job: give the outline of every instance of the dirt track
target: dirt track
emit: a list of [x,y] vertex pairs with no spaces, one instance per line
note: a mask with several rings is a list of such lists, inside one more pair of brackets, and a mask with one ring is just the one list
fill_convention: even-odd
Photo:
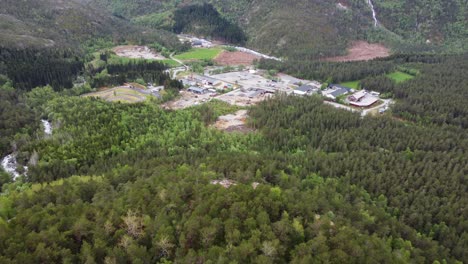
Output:
[[353,61],[360,61],[371,60],[377,58],[390,56],[390,50],[384,46],[380,44],[371,44],[367,42],[363,41],[357,41],[352,44],[351,48],[348,49],[348,55],[329,58],[326,59],[326,61],[340,62]]
[[260,57],[255,55],[244,52],[238,51],[230,52],[224,51],[215,58],[214,60],[217,64],[222,65],[246,65],[244,66],[252,65],[254,60],[256,59],[260,59]]

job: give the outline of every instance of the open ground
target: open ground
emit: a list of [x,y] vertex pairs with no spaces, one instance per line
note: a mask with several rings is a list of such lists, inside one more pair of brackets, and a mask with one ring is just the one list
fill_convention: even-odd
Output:
[[138,88],[132,88],[129,86],[121,86],[117,87],[111,88],[106,88],[99,91],[86,94],[83,95],[83,97],[95,97],[100,98],[107,101],[112,102],[135,103],[144,101],[150,96],[149,93],[145,93],[142,89]]
[[147,59],[162,60],[166,59],[165,57],[153,51],[149,48],[146,46],[140,46],[129,45],[125,46],[118,46],[114,48],[113,49],[117,56],[134,59]]
[[210,101],[212,98],[211,94],[195,94],[191,92],[183,90],[184,91],[180,91],[180,95],[178,99],[168,102],[163,104],[162,107],[166,109],[171,109],[175,110],[182,109],[201,104]]
[[244,132],[244,133],[253,131],[254,130],[246,126],[246,120],[248,116],[247,113],[249,112],[246,110],[239,110],[234,114],[230,114],[222,116],[219,117],[217,121],[214,125],[214,127],[220,130],[228,132]]
[[231,52],[227,51],[223,51],[222,53],[217,56],[214,60],[215,63],[221,65],[228,66],[243,65],[247,66],[252,65],[254,60],[259,59],[260,59],[260,57],[253,54],[248,53],[239,51],[235,51]]
[[367,42],[363,41],[355,41],[352,45],[348,50],[348,55],[329,58],[326,59],[326,61],[338,62],[355,61],[362,61],[371,60],[377,58],[386,57],[390,56],[390,50],[384,46],[380,44],[371,44]]

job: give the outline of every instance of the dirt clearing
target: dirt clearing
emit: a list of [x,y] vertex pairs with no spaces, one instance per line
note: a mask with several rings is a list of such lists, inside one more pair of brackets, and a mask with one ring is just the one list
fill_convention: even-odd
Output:
[[125,46],[120,46],[113,48],[113,50],[116,54],[117,56],[129,58],[134,59],[145,59],[162,60],[166,59],[165,57],[151,50],[149,47],[145,46],[138,46],[129,45]]
[[222,116],[219,117],[217,121],[214,125],[214,127],[220,130],[228,132],[241,132],[245,133],[253,131],[254,130],[246,126],[246,120],[248,116],[247,114],[247,110],[239,110],[234,114],[230,114]]
[[217,56],[214,60],[217,64],[221,65],[232,66],[239,65],[243,65],[247,66],[252,65],[254,60],[256,59],[260,59],[260,57],[253,54],[248,53],[239,51],[230,52],[226,51],[223,51],[222,53]]
[[168,102],[165,103],[161,106],[165,109],[169,109],[176,110],[183,109],[201,104],[202,104],[211,100],[212,98],[212,94],[208,93],[204,94],[195,94],[191,92],[185,91],[180,91],[180,97],[175,100]]
[[324,59],[327,61],[337,62],[358,61],[362,61],[371,60],[377,58],[386,57],[390,56],[390,50],[384,46],[380,44],[371,44],[367,42],[363,41],[358,41],[353,43],[351,47],[348,50],[348,55],[344,56],[340,56],[331,58]]

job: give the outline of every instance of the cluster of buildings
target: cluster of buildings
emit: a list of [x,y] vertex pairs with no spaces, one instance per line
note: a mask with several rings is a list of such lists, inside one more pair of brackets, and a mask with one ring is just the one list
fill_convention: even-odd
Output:
[[315,83],[309,83],[311,84],[307,84],[299,86],[295,89],[293,90],[293,94],[296,95],[302,96],[316,94],[320,92],[320,85],[316,85]]
[[[261,97],[267,94],[273,94],[279,91],[290,93],[297,96],[306,96],[316,94],[323,96],[326,100],[338,102],[348,105],[361,108],[366,108],[372,106],[380,100],[378,92],[363,90],[355,90],[348,87],[336,84],[332,84],[323,89],[321,83],[314,81],[300,80],[290,76],[284,76],[281,81],[286,83],[287,89],[281,89],[277,87],[280,83],[263,79],[247,72],[243,72],[242,74],[234,73],[221,74],[219,79],[203,75],[191,75],[181,80],[187,88],[188,86],[188,91],[200,95],[210,93],[216,96],[217,91],[225,89],[234,88],[231,80],[237,78],[236,83],[242,84],[243,87],[236,93],[231,94],[234,96],[253,99]],[[297,87],[291,92],[290,88],[291,86]]]
[[322,90],[320,88],[320,84],[316,82],[312,84],[302,85],[296,88],[293,92],[294,95],[304,96],[306,95],[319,94],[329,100],[333,101],[337,101],[338,98],[344,98],[344,103],[352,106],[359,107],[369,107],[379,101],[379,97],[380,93],[372,91],[362,90],[356,91],[348,87],[336,84],[329,85],[326,89]]
[[189,87],[187,91],[197,94],[216,93],[217,90],[223,89],[227,89],[232,88],[232,85],[211,77],[203,75],[191,75],[181,80],[184,85]]
[[379,96],[378,98],[379,93],[375,92],[369,92],[365,90],[361,90],[347,97],[347,99],[350,105],[358,107],[368,107],[379,101]]
[[179,35],[179,40],[182,42],[191,42],[189,43],[193,46],[191,47],[206,48],[210,48],[214,46],[214,44],[206,39],[194,37],[189,35]]

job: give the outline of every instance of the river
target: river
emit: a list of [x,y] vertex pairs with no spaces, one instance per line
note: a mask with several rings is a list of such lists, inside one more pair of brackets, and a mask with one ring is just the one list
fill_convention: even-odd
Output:
[[[15,152],[8,155],[1,160],[1,165],[4,170],[8,173],[13,176],[13,180],[14,180],[21,175],[17,172],[17,166],[18,166],[16,158],[16,152]],[[41,120],[43,127],[43,132],[47,135],[51,135],[53,131],[50,121],[46,120],[42,119],[44,120]],[[25,174],[24,172],[25,176],[29,168],[26,165],[24,168]]]
[[14,153],[8,155],[2,159],[1,164],[2,168],[8,173],[13,176],[13,180],[15,180],[18,176],[19,178],[19,174],[16,170],[17,165],[16,156]]

